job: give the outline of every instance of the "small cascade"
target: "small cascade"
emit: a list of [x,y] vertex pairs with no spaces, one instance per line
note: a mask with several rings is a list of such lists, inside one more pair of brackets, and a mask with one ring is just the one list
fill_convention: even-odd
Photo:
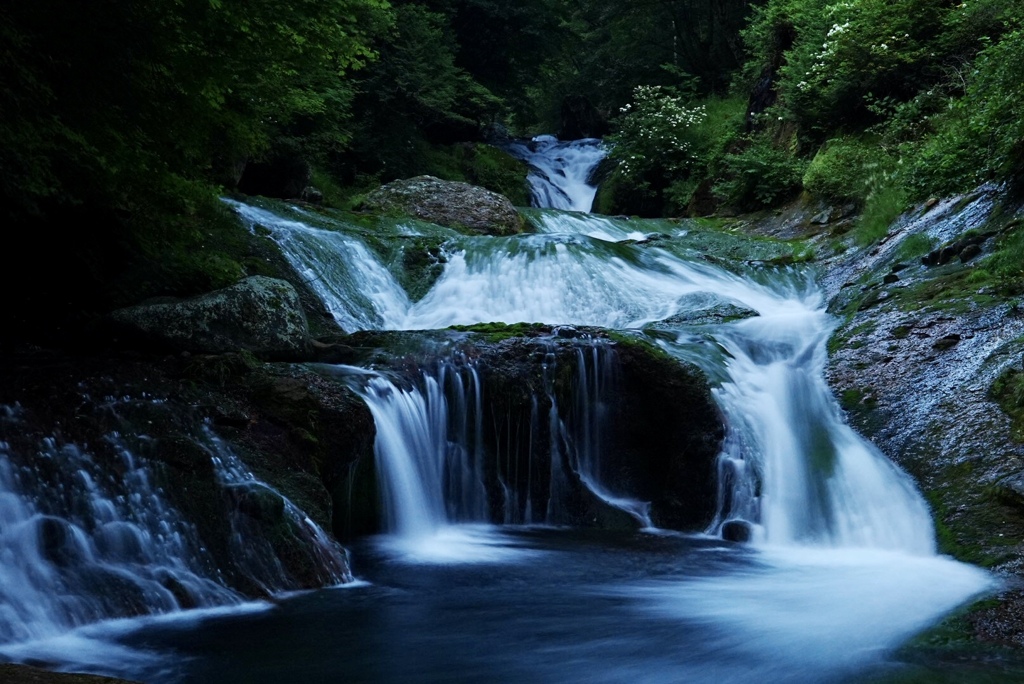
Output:
[[607,472],[607,460],[604,452],[609,428],[609,403],[617,388],[615,351],[609,344],[595,344],[587,348],[577,348],[577,383],[576,400],[572,409],[572,422],[575,426],[575,467],[584,485],[604,502],[629,514],[646,528],[654,527],[650,517],[650,504],[613,492],[606,483],[612,481],[611,473]]
[[239,603],[242,596],[223,585],[193,528],[180,517],[155,485],[149,467],[124,446],[117,434],[108,436],[119,457],[110,469],[97,462],[89,451],[76,444],[63,444],[53,437],[44,440],[30,459],[19,458],[5,442],[0,445],[0,643],[47,638],[107,618],[171,612],[181,609]]
[[[230,543],[232,557],[245,571],[249,579],[257,583],[265,593],[271,594],[288,589],[298,589],[295,576],[282,560],[282,556],[307,556],[299,568],[313,577],[304,578],[307,585],[322,586],[339,585],[353,580],[348,564],[347,552],[290,500],[254,476],[232,450],[211,432],[207,431],[206,437],[213,453],[212,462],[217,480],[235,504],[230,517],[232,532]],[[287,550],[277,548],[260,527],[264,523],[283,524],[294,541]]]
[[374,449],[387,531],[405,537],[429,536],[452,522],[486,522],[488,511],[483,476],[481,425],[482,413],[480,380],[473,365],[449,360],[440,363],[435,373],[424,373],[413,387],[402,387],[383,376],[373,375],[359,390],[374,418],[377,432]]
[[763,311],[761,317],[739,323],[718,338],[731,356],[728,367],[730,380],[717,391],[717,397],[727,415],[730,433],[721,461],[722,510],[720,523],[736,518],[760,523],[761,539],[767,544],[841,547],[870,547],[933,554],[935,546],[929,509],[908,477],[847,425],[824,380],[825,346],[832,326],[823,312],[810,308],[803,310]]
[[350,332],[394,326],[395,322],[403,319],[410,306],[408,296],[395,279],[363,242],[352,235],[334,230],[319,229],[297,220],[283,218],[269,211],[236,201],[226,200],[253,231],[257,225],[266,228],[292,267],[321,299],[327,310],[343,330]]
[[[608,404],[614,395],[615,355],[606,340],[581,340],[558,352],[551,346],[540,365],[543,376],[543,392],[514,399],[486,397],[485,372],[459,353],[442,360],[430,371],[422,372],[407,384],[377,374],[342,368],[350,383],[368,404],[376,425],[375,457],[386,531],[404,538],[426,538],[456,523],[552,524],[561,525],[580,524],[584,510],[616,509],[635,519],[638,525],[649,526],[648,504],[617,494],[606,482],[604,451]],[[573,359],[570,385],[565,385],[565,355]]]
[[598,187],[591,184],[591,176],[597,166],[607,154],[599,138],[568,141],[559,141],[555,136],[543,135],[528,141],[513,141],[504,146],[507,152],[529,163],[530,169],[528,178],[531,188],[533,206],[590,213]]
[[[240,460],[210,431],[198,437],[194,445],[210,454],[210,464],[230,512],[233,531],[228,559],[207,548],[208,539],[177,509],[163,489],[164,466],[139,455],[138,446],[153,442],[148,436],[109,433],[93,448],[51,437],[41,439],[31,452],[0,441],[0,645],[41,640],[60,636],[74,628],[113,618],[166,614],[188,609],[241,605],[256,585],[267,595],[312,585],[328,585],[351,581],[344,551],[287,499],[246,471]],[[269,525],[282,522],[289,527],[289,548],[278,547],[255,521]],[[19,430],[21,415],[19,407],[4,407],[0,420],[6,430]],[[299,565],[307,574],[298,584],[286,557],[303,558]]]

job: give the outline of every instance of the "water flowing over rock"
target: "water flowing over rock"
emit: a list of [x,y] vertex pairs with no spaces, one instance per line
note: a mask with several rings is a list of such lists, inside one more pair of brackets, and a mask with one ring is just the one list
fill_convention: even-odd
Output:
[[[262,379],[244,358],[170,359],[161,364],[121,359],[94,359],[83,365],[65,357],[7,359],[0,369],[0,555],[6,559],[0,570],[0,654],[20,643],[57,638],[69,630],[110,618],[171,614],[186,609],[227,607],[293,590],[350,582],[347,555],[312,518],[330,526],[330,506],[325,483],[298,470],[299,459],[287,441],[275,435],[289,410],[308,416],[316,408],[261,391]],[[273,400],[278,426],[268,422],[259,406]],[[242,452],[259,465],[260,478],[239,457]],[[289,492],[311,512],[299,508],[283,491]],[[228,444],[217,432],[233,435],[236,445]],[[213,389],[231,378],[231,391]],[[329,427],[319,434],[326,444],[331,440]],[[291,459],[290,467],[273,461]]]
[[129,336],[144,340],[161,347],[184,351],[204,353],[220,353],[243,350],[262,355],[281,356],[297,356],[308,350],[310,342],[307,321],[294,287],[286,281],[253,275],[230,287],[186,300],[138,305],[113,312],[110,318]]
[[[662,527],[695,531],[705,529],[714,516],[716,496],[713,475],[723,429],[707,383],[695,367],[675,362],[643,341],[615,342],[599,330],[537,326],[526,336],[514,335],[492,342],[484,332],[415,339],[360,333],[353,345],[377,348],[400,343],[399,365],[384,375],[347,372],[372,410],[377,426],[376,465],[384,504],[385,528],[404,535],[426,534],[455,522],[546,523],[611,528]],[[377,509],[352,510],[354,528],[378,527],[367,520]]]
[[565,141],[560,141],[553,136],[539,136],[529,141],[513,140],[502,145],[509,153],[527,162],[531,169],[528,178],[531,189],[533,206],[573,211],[591,212],[597,189],[591,175],[607,154],[599,139],[593,138]]
[[[1004,189],[989,186],[969,195],[928,203],[909,212],[893,225],[887,238],[874,248],[835,257],[824,282],[833,295],[831,308],[846,318],[833,337],[827,377],[855,426],[917,478],[928,497],[943,534],[943,550],[992,566],[997,572],[1019,577],[1023,567],[1024,510],[1016,490],[1024,472],[1024,451],[1014,414],[1020,408],[1013,391],[1023,352],[1024,320],[1016,300],[970,281],[979,268],[973,263],[996,246],[999,235],[1018,223],[1023,211],[1009,202]],[[1020,618],[1024,595],[1010,589],[1000,602],[970,617],[983,639],[1024,646],[1024,625]]]
[[372,192],[364,199],[363,209],[413,217],[441,225],[487,235],[508,235],[522,232],[523,221],[509,200],[503,196],[485,189],[459,182],[446,181],[430,176],[419,176],[406,180],[393,181]]

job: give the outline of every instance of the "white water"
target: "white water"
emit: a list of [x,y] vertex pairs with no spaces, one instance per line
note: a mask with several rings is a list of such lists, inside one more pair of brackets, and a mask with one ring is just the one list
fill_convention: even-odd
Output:
[[51,438],[44,440],[35,456],[36,464],[16,463],[7,444],[0,443],[0,644],[54,637],[74,627],[125,614],[173,612],[181,608],[182,600],[195,607],[237,603],[241,597],[206,574],[207,561],[192,531],[152,484],[149,468],[112,436],[124,475],[116,478],[76,444],[61,444]]
[[[391,288],[382,288],[374,311],[383,312],[381,327],[393,329],[431,329],[482,322],[533,322],[600,326],[615,329],[633,329],[680,314],[688,305],[687,295],[705,292],[754,310],[760,315],[711,330],[724,353],[697,359],[713,376],[727,379],[715,392],[730,427],[722,469],[733,473],[717,525],[735,517],[753,523],[761,543],[899,549],[918,554],[934,552],[934,537],[927,506],[905,474],[847,426],[824,381],[825,345],[834,321],[824,312],[825,302],[808,274],[795,271],[761,272],[758,278],[740,276],[703,261],[686,261],[662,249],[608,241],[584,235],[592,230],[606,230],[608,220],[600,217],[580,217],[568,222],[572,235],[529,235],[510,238],[467,238],[459,241],[437,282],[421,300],[405,309],[389,306]],[[433,454],[444,450],[439,437],[407,424],[394,449],[417,438],[433,445],[416,448]],[[691,359],[690,330],[680,325],[676,344],[665,343],[669,352]],[[376,272],[384,267],[362,264],[357,269]]]
[[[173,614],[188,609],[236,608],[245,599],[222,574],[197,531],[169,501],[159,483],[160,467],[137,455],[125,437],[115,432],[104,436],[102,450],[64,441],[57,436],[43,438],[29,453],[0,441],[0,659],[62,661],[51,652],[66,649],[65,658],[88,666],[102,647],[71,632],[105,620],[136,616]],[[293,535],[303,539],[312,556],[308,570],[317,573],[324,586],[351,580],[343,550],[289,501],[247,472],[235,455],[210,432],[197,437],[197,446],[209,452],[215,476],[224,493],[261,490],[281,501]],[[231,521],[235,534],[232,562],[239,574],[274,595],[297,588],[263,533],[248,529],[241,514]],[[0,406],[0,422],[6,432],[22,430],[22,409]],[[125,402],[161,403],[157,400],[108,397],[107,410],[114,411]],[[149,437],[133,435],[139,442],[146,443]]]
[[[730,669],[728,653],[759,653],[778,658],[780,675],[833,664],[837,670],[870,661],[974,595],[992,588],[992,580],[982,571],[937,556],[929,509],[909,477],[848,426],[824,379],[825,344],[835,323],[825,311],[825,302],[809,271],[746,268],[733,272],[699,259],[688,260],[656,245],[633,244],[643,231],[602,217],[541,214],[542,234],[507,238],[464,238],[452,242],[443,274],[420,301],[383,319],[385,329],[425,329],[481,322],[536,322],[636,329],[657,321],[660,341],[668,353],[703,367],[716,384],[714,394],[728,425],[722,456],[720,512],[708,533],[717,534],[724,523],[741,519],[751,526],[758,560],[755,571],[649,586],[652,611],[703,624],[723,638],[714,652],[727,655],[693,674],[704,681],[748,681],[750,674]],[[415,450],[441,454],[440,418],[430,419],[430,382],[416,390],[390,388],[369,402],[381,426],[410,415],[379,447],[416,463]],[[414,521],[432,520],[429,531],[410,531],[405,548],[412,562],[485,559],[498,547],[490,533],[448,535],[452,518],[430,503]],[[700,293],[753,310],[754,318],[696,328],[671,321],[701,305]],[[582,459],[575,465],[594,491],[602,492],[600,466]],[[550,420],[553,434],[563,424],[562,407],[534,420]],[[551,519],[551,511],[533,511],[535,523]],[[628,492],[605,493],[608,500],[628,497]],[[398,517],[411,500],[392,505]],[[576,434],[579,445],[594,444],[593,439]],[[686,233],[680,229],[673,239],[685,243]]]
[[401,318],[411,305],[406,293],[388,271],[358,238],[336,231],[318,229],[300,221],[283,218],[263,209],[243,203],[227,200],[252,230],[258,225],[270,231],[291,266],[319,297],[342,329],[351,331],[388,327],[388,322]]
[[606,154],[600,139],[561,141],[551,135],[537,136],[530,141],[512,141],[504,147],[509,153],[527,162],[531,168],[527,179],[531,186],[533,206],[590,213],[598,187],[589,183],[591,173]]

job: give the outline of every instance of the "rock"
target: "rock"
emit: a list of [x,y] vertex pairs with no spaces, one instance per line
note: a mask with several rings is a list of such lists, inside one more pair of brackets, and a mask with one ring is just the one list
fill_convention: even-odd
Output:
[[980,246],[975,244],[971,244],[964,247],[964,249],[960,252],[959,257],[962,263],[966,263],[981,254],[982,250]]
[[812,224],[820,225],[824,225],[829,223],[832,219],[832,208],[828,208],[823,211],[812,218],[811,221]]
[[938,340],[932,345],[936,350],[943,351],[949,349],[958,344],[961,340],[961,335],[955,333],[944,336]]
[[315,187],[311,186],[306,186],[302,191],[300,195],[300,199],[311,204],[322,204],[323,200],[323,193]]
[[653,329],[659,329],[664,328],[673,329],[682,324],[698,325],[719,324],[757,316],[757,312],[737,304],[734,300],[710,293],[700,292],[681,296],[678,302],[681,312],[667,319],[647,326]]
[[507,235],[523,232],[524,221],[507,198],[499,194],[466,183],[446,181],[430,176],[420,176],[409,179],[391,182],[369,194],[361,207],[366,210],[406,215],[445,226],[488,235]]
[[743,543],[749,542],[752,537],[752,527],[749,522],[742,520],[729,520],[722,525],[721,530],[721,535],[724,540]]
[[310,346],[308,325],[296,291],[289,282],[260,276],[251,276],[230,287],[189,299],[167,303],[144,304],[115,311],[110,316],[117,328],[131,338],[176,351],[216,354],[243,350],[265,356],[292,357],[305,354]]
[[56,673],[28,666],[9,664],[0,664],[0,680],[6,684],[134,684],[126,680],[91,675],[70,673]]
[[[611,338],[601,329],[576,326],[571,337],[562,336],[567,329],[547,326],[545,335],[535,326],[478,326],[478,331],[407,333],[361,332],[356,339],[361,347],[383,346],[390,354],[374,356],[376,364],[413,381],[422,380],[422,368],[435,367],[441,334],[454,346],[447,378],[470,377],[464,360],[472,359],[473,374],[479,380],[485,415],[479,447],[482,451],[491,522],[523,522],[527,500],[532,501],[532,519],[545,518],[552,524],[618,529],[636,529],[642,516],[613,505],[589,486],[578,469],[578,459],[596,458],[600,463],[601,480],[616,495],[649,504],[649,518],[658,527],[691,531],[704,530],[714,517],[717,502],[716,463],[725,429],[705,376],[694,366],[677,361],[641,338]],[[372,502],[358,501],[351,523],[354,529],[374,530]],[[370,477],[370,463],[347,478],[358,487]],[[556,407],[562,429],[552,435],[551,409]],[[600,401],[589,393],[599,385],[603,388]],[[559,497],[550,509],[548,500],[557,489]],[[564,473],[563,482],[552,479],[552,471]],[[592,375],[601,367],[600,383]]]

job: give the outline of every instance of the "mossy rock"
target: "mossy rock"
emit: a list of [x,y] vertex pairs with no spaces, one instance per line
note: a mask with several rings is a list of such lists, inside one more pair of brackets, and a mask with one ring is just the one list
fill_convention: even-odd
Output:
[[523,232],[524,221],[508,198],[488,190],[465,183],[446,181],[430,176],[418,176],[407,180],[392,181],[366,196],[362,205],[363,209],[398,216],[407,216],[472,233],[491,235],[509,235]]

